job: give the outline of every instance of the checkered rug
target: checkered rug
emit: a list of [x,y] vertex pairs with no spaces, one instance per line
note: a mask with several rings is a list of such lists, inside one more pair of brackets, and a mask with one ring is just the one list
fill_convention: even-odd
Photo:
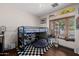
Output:
[[53,46],[53,44],[51,44],[49,45],[44,48],[37,48],[32,45],[29,45],[24,48],[24,51],[20,52],[19,50],[18,52],[18,56],[40,56],[44,54],[47,50]]

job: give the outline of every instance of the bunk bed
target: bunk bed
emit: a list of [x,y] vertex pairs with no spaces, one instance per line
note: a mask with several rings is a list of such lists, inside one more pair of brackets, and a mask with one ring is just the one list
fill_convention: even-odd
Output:
[[18,27],[18,55],[40,55],[44,54],[44,51],[45,53],[48,49],[48,48],[52,47],[52,44],[49,44],[48,36],[47,33],[48,29],[45,27],[39,27],[25,26],[22,26]]

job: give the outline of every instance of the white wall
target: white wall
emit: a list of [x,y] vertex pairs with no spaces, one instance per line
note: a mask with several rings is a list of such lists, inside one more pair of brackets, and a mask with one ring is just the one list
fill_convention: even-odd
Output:
[[[76,53],[79,53],[79,43],[78,44],[79,40],[79,31],[77,29],[76,32],[74,34],[76,35],[75,40],[75,42],[71,42],[60,39],[58,39],[60,45],[74,49]],[[47,18],[48,21],[45,26],[46,27],[50,28],[49,27],[49,19],[50,21],[49,16],[51,14],[59,14],[59,13],[62,9],[55,11],[42,17],[40,17],[40,19],[45,18]],[[75,5],[66,6],[68,7],[72,7],[76,8],[76,11],[74,13],[76,17],[75,16],[75,21],[78,13],[77,11],[78,11],[79,4],[73,4]],[[59,15],[58,17],[60,17]],[[77,49],[78,51],[76,51]],[[66,8],[66,7],[65,6],[65,8]],[[67,15],[68,17],[68,14]],[[66,15],[65,14],[65,16],[66,16]],[[42,25],[41,24],[41,26],[42,26]]]
[[79,54],[79,30],[76,30],[76,38],[75,45],[74,52]]
[[0,4],[0,26],[4,26],[2,25],[6,26],[5,38],[4,47],[6,49],[14,48],[15,47],[15,43],[17,43],[17,27],[20,26],[24,25],[27,26],[39,26],[39,19],[31,14],[28,13],[21,10],[17,9],[17,7],[12,6],[9,4],[10,5],[6,4]]

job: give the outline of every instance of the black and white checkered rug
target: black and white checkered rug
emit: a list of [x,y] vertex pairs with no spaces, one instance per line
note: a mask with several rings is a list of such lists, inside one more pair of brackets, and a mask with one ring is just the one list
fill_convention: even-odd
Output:
[[19,50],[18,52],[18,56],[40,56],[44,54],[47,50],[53,46],[53,44],[51,44],[49,45],[44,48],[37,48],[32,45],[29,45],[25,47],[24,51],[20,52]]

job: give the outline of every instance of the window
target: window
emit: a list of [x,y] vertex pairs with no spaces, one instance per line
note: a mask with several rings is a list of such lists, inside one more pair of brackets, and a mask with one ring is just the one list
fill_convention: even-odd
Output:
[[69,27],[68,34],[68,39],[74,41],[75,37],[75,32],[76,24],[74,18],[75,17],[72,17],[68,19],[69,23]]
[[51,27],[50,25],[51,30],[50,28],[51,32],[52,30],[51,35],[53,32],[53,36],[54,34],[56,38],[57,37],[61,39],[64,39],[70,41],[74,41],[75,39],[75,27],[76,29],[75,25],[76,27],[75,20],[74,18],[76,17],[69,17],[67,18],[58,19],[56,20],[51,22],[50,20],[51,25],[50,23]]
[[59,20],[59,31],[60,29],[59,34],[59,38],[65,38],[64,34],[65,30],[65,24],[64,19],[60,19],[62,20]]

